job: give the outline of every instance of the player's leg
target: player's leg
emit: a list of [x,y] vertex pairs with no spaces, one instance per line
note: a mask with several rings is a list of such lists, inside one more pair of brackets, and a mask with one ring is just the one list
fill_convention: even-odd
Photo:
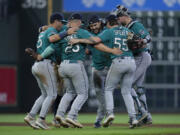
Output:
[[145,113],[146,112],[145,108],[141,105],[141,102],[140,102],[137,94],[134,88],[131,88],[131,94],[135,103],[135,104],[137,108],[137,113]]
[[76,94],[74,90],[74,86],[73,88],[72,81],[68,78],[64,78],[64,84],[66,88],[66,91],[62,98],[58,107],[57,113],[56,116],[62,116],[60,117],[65,118],[65,114],[71,102],[74,98],[76,95]]
[[[148,113],[145,109],[141,102],[140,101],[138,96],[137,93],[136,93],[134,88],[131,89],[131,94],[133,98],[134,102],[136,106],[135,105],[135,109],[137,109],[137,118],[139,122],[146,118],[148,114]],[[141,123],[138,124],[141,125]]]
[[54,115],[54,119],[52,121],[52,125],[56,127],[60,127],[60,125],[59,120],[58,122],[55,118],[57,110],[63,95],[65,90],[64,89],[64,83],[63,79],[60,74],[58,70],[58,69],[59,68],[57,64],[54,69],[57,77],[57,86],[58,90],[57,91],[57,95],[56,99],[53,104],[52,107],[52,111]]
[[[134,81],[134,86],[135,84],[137,88],[136,92],[138,96],[140,101],[143,105],[144,109],[145,107],[146,112],[148,111],[147,109],[147,105],[145,92],[143,88],[143,84],[147,68],[150,66],[151,62],[151,57],[148,52],[143,52],[139,58],[136,58],[136,63],[138,66],[136,70]],[[150,113],[148,116],[149,117],[151,117]]]
[[61,100],[58,107],[55,119],[58,120],[62,126],[66,128],[70,126],[68,125],[70,124],[66,123],[65,118],[65,114],[72,100],[74,99],[76,95],[72,82],[69,78],[66,77],[66,72],[65,72],[67,68],[67,66],[70,66],[68,65],[63,63],[60,65],[59,72],[63,78],[64,80],[64,87],[66,91]]
[[[148,111],[147,101],[146,98],[145,91],[144,87],[138,87],[137,88],[137,92],[139,99],[141,103],[145,109],[145,110],[148,114],[147,118],[142,121],[146,124],[152,124],[152,117],[150,113]],[[137,83],[137,86],[140,82],[140,85],[139,86],[142,84],[141,78]]]
[[126,68],[128,69],[123,76],[121,83],[121,93],[125,103],[128,113],[130,120],[130,128],[133,128],[137,123],[138,125],[138,122],[136,118],[136,114],[135,110],[134,103],[131,93],[131,87],[132,85],[134,72],[136,68],[135,62],[132,60],[127,60],[126,63]]
[[120,80],[121,76],[120,72],[119,71],[118,62],[114,60],[108,72],[105,84],[105,98],[106,110],[107,116],[103,123],[104,128],[105,127],[108,127],[112,122],[114,119],[114,114],[113,109],[114,111],[114,105],[113,92]]
[[39,127],[35,125],[35,117],[38,112],[39,111],[41,107],[43,102],[45,99],[47,95],[44,87],[42,82],[37,74],[41,74],[38,72],[40,72],[38,66],[39,63],[35,63],[32,67],[32,73],[35,78],[37,81],[39,87],[41,91],[41,95],[35,102],[32,108],[31,109],[31,110],[28,115],[24,118],[25,122],[32,127],[36,129],[40,128]]
[[39,73],[38,66],[36,66],[34,67],[33,65],[32,69],[32,73],[35,78],[37,81],[39,87],[41,91],[41,95],[35,102],[30,112],[31,116],[35,117],[36,113],[37,114],[41,107],[43,102],[45,99],[47,95],[45,91],[45,87],[44,87],[42,82],[39,77],[38,77],[36,73],[40,74]]
[[135,103],[137,108],[137,112],[139,112],[141,118],[142,114],[146,114],[145,108],[142,106],[140,100],[139,102],[139,98],[134,88],[133,88],[137,81],[140,77],[141,76],[143,71],[140,70],[140,67],[143,59],[141,58],[143,57],[135,57],[136,67],[136,69],[133,80],[133,86],[131,90],[131,94]]
[[58,93],[57,96],[54,102],[52,108],[53,114],[55,117],[57,110],[58,106],[62,97],[62,95],[61,97]]
[[88,97],[88,89],[89,87],[88,82],[88,78],[83,64],[79,63],[77,64],[72,64],[71,66],[72,70],[73,70],[77,71],[73,73],[72,72],[71,77],[76,93],[77,93],[77,96],[73,102],[70,110],[68,114],[66,119],[67,121],[68,122],[74,126],[81,128],[83,127],[77,120],[78,113],[81,108],[86,101]]
[[43,75],[45,76],[46,82],[44,85],[44,86],[46,90],[47,96],[44,101],[41,108],[38,120],[37,119],[36,124],[40,127],[44,129],[49,129],[49,128],[45,121],[46,116],[52,104],[56,98],[57,94],[57,78],[55,74],[54,67],[54,66],[51,62],[50,60],[44,60],[44,62],[41,66],[44,70]]
[[95,128],[101,127],[101,122],[103,119],[105,115],[105,101],[104,92],[105,76],[106,78],[107,72],[106,75],[102,72],[104,71],[99,71],[93,68],[92,71],[93,82],[96,93],[96,97],[98,101],[98,107],[96,121],[94,126],[97,127]]

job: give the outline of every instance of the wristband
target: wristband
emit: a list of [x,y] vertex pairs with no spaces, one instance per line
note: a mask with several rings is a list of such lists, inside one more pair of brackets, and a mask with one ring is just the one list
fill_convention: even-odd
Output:
[[60,38],[62,39],[68,35],[67,31],[63,31],[65,32],[61,32],[59,35]]

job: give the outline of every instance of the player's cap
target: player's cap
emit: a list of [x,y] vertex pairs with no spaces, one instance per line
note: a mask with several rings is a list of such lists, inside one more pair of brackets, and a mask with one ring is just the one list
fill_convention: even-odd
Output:
[[99,22],[100,21],[102,20],[98,17],[100,16],[95,15],[91,15],[93,16],[90,16],[88,23],[89,21],[89,25],[95,23]]
[[54,22],[56,20],[63,22],[61,23],[66,23],[68,21],[64,20],[64,16],[60,13],[56,12],[57,13],[53,13],[50,17],[50,23]]
[[111,13],[113,14],[117,16],[117,17],[126,16],[130,16],[131,13],[129,12],[127,8],[122,5],[118,5],[114,11]]
[[78,13],[73,13],[69,18],[69,20],[82,20],[82,15]]
[[111,15],[113,14],[109,15],[106,17],[106,22],[115,21],[117,21],[117,16],[115,15]]

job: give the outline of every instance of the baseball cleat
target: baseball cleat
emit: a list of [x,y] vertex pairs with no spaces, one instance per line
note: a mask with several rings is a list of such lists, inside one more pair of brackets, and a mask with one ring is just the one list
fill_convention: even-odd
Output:
[[148,117],[148,113],[143,113],[141,117],[139,119],[138,117],[138,122],[140,122],[144,120],[144,119]]
[[49,130],[51,128],[47,125],[46,121],[40,118],[38,118],[36,122],[36,125],[45,130]]
[[151,125],[152,123],[152,118],[146,117],[148,118],[146,118],[141,122],[145,125]]
[[94,128],[100,128],[101,126],[101,125],[100,121],[98,121],[94,123]]
[[34,129],[40,129],[35,123],[35,118],[34,118],[28,114],[24,119],[25,123],[29,124],[28,125]]
[[52,122],[51,122],[54,127],[59,128],[61,127],[60,123],[58,123],[60,122],[55,119],[54,118]]
[[113,120],[114,120],[114,115],[112,114],[108,116],[104,121],[102,125],[104,127],[109,127],[111,125]]
[[137,119],[133,119],[131,117],[128,123],[129,123],[129,128],[132,129],[137,126],[139,122],[138,121]]
[[74,126],[75,127],[79,128],[83,128],[83,125],[77,121],[70,118],[66,118],[66,122]]
[[66,128],[70,127],[69,123],[66,122],[64,118],[59,115],[56,115],[55,118],[60,124],[62,126],[65,128]]

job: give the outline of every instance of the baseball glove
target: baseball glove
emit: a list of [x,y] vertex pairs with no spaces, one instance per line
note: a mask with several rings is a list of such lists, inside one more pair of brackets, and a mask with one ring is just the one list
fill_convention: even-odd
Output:
[[31,48],[27,48],[26,47],[25,52],[31,56],[36,60],[37,60],[37,58],[38,54]]
[[133,51],[139,49],[143,47],[144,45],[143,39],[131,33],[128,35],[128,37],[127,44],[129,49]]

